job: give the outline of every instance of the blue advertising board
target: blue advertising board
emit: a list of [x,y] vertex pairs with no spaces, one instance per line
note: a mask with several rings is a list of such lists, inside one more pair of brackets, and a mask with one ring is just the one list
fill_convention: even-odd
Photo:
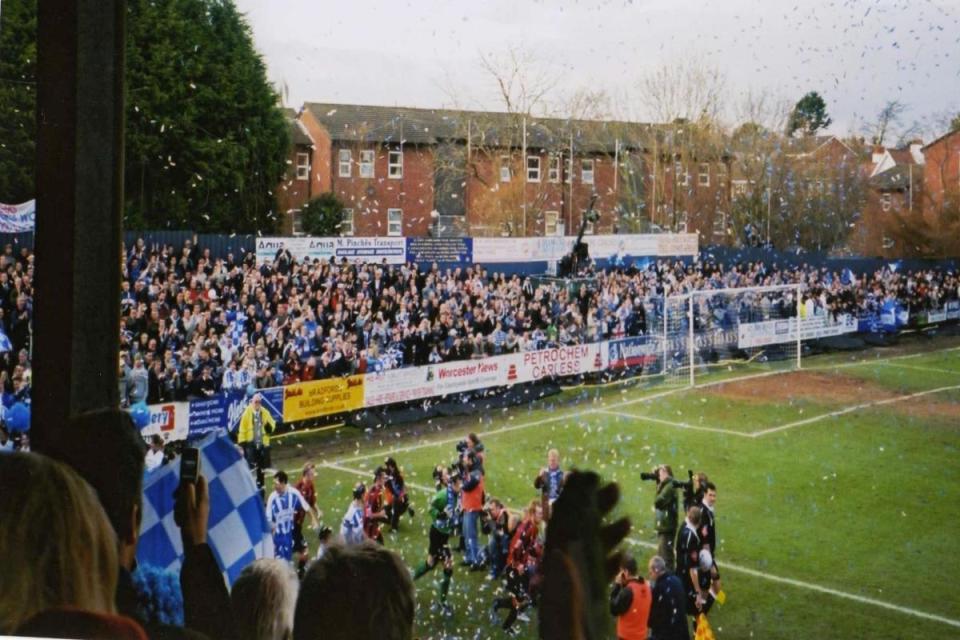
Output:
[[[235,431],[238,427],[240,418],[249,401],[250,396],[245,391],[227,391],[208,398],[193,400],[189,402],[189,435],[190,439],[224,428],[231,432]],[[282,420],[283,391],[281,387],[258,390],[263,400],[263,404],[277,421]]]
[[608,343],[608,368],[613,369],[622,369],[632,367],[642,367],[656,363],[658,358],[656,341],[650,337],[642,336],[613,340]]
[[473,263],[473,239],[464,237],[454,238],[411,238],[406,238],[406,258],[408,262],[428,263]]

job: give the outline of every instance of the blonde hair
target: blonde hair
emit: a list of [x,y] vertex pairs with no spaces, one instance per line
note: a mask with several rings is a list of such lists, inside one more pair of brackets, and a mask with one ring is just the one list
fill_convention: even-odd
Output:
[[15,453],[0,456],[0,560],[4,576],[0,583],[0,634],[10,634],[40,611],[55,607],[74,607],[97,613],[113,613],[119,566],[116,535],[94,491],[69,467],[39,454]]
[[231,606],[240,640],[285,640],[292,637],[294,615],[299,587],[297,575],[288,563],[277,559],[258,559],[243,570],[233,586],[231,594]]

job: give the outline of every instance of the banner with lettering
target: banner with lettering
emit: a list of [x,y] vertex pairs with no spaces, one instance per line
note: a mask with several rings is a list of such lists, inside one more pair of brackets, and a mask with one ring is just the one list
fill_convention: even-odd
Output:
[[36,199],[15,205],[0,203],[0,233],[16,233],[33,232],[35,227]]
[[286,423],[350,411],[361,408],[364,402],[364,375],[354,375],[353,376],[298,383],[283,388],[283,418]]

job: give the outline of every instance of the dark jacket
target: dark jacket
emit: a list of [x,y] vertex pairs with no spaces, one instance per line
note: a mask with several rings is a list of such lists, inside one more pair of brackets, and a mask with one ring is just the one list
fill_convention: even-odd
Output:
[[650,630],[650,640],[690,640],[686,611],[687,598],[679,577],[671,573],[666,573],[657,578],[652,589],[652,603],[648,625]]
[[657,533],[671,533],[676,532],[678,524],[677,499],[676,490],[673,484],[672,478],[668,478],[667,480],[659,485],[657,495],[655,499],[655,527]]

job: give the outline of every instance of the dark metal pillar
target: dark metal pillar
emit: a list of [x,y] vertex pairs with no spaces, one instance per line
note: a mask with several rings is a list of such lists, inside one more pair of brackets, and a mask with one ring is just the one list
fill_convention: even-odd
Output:
[[121,0],[40,0],[38,8],[38,98],[36,266],[35,276],[32,441],[36,450],[48,450],[70,416],[85,410],[118,405],[119,297],[123,191],[123,94],[125,1]]

